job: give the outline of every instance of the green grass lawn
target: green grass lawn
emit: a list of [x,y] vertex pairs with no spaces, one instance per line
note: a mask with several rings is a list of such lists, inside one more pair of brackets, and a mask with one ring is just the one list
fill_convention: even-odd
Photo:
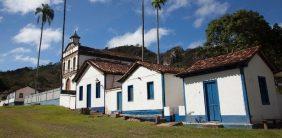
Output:
[[163,128],[157,127],[150,123],[131,122],[120,119],[105,117],[96,117],[83,115],[60,107],[50,106],[28,106],[24,107],[0,107],[0,137],[264,137],[282,137],[282,130],[260,130],[238,129],[201,129],[186,127],[179,127]]

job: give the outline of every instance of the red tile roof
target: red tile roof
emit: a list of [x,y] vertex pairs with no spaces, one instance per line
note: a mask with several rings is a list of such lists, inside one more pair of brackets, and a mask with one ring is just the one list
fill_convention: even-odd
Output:
[[251,48],[250,48],[235,52],[206,59],[197,61],[190,67],[183,72],[177,75],[178,76],[183,77],[191,75],[196,75],[199,73],[204,73],[207,71],[218,70],[223,69],[223,70],[229,67],[230,68],[232,68],[246,65],[251,58],[259,51],[260,47],[253,47]]
[[127,72],[127,73],[123,75],[121,79],[120,78],[119,82],[122,82],[126,80],[131,74],[132,73],[140,66],[142,66],[150,70],[151,70],[162,73],[167,73],[176,74],[181,72],[185,70],[182,68],[178,68],[165,65],[149,63],[147,62],[138,61],[136,62],[132,65],[132,66]]
[[91,59],[86,61],[85,61],[81,68],[76,75],[73,80],[73,81],[77,81],[81,76],[84,72],[86,68],[90,65],[107,74],[122,75],[126,73],[129,70],[130,66],[129,64],[125,64],[125,63],[109,61],[97,59]]

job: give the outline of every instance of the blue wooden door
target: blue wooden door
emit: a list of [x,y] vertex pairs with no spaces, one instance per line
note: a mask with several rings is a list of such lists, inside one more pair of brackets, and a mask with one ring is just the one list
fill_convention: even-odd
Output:
[[87,108],[90,108],[91,106],[91,84],[90,84],[88,85],[87,86],[87,99],[86,104],[87,102]]
[[118,92],[117,95],[117,111],[122,111],[122,92]]
[[217,85],[216,81],[209,81],[204,83],[204,87],[206,96],[206,103],[207,115],[208,121],[221,121],[220,111],[219,98],[218,94]]

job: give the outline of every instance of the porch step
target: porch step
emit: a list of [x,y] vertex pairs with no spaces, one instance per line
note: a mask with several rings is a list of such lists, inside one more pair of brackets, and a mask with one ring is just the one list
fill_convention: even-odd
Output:
[[204,129],[205,128],[221,128],[225,127],[221,124],[215,122],[211,122],[209,123],[205,123],[202,125]]
[[183,126],[183,123],[181,122],[170,122],[168,123],[163,123],[156,125],[159,127],[168,127],[179,126]]

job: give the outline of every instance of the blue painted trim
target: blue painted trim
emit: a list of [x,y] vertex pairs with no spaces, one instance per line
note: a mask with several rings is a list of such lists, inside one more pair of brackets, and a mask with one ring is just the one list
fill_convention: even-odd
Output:
[[93,107],[89,109],[92,111],[90,112],[94,112],[103,113],[105,112],[104,108],[105,110],[105,107]]
[[218,85],[217,80],[211,80],[207,81],[203,81],[203,89],[205,101],[204,99],[205,103],[206,113],[206,119],[207,121],[209,117],[207,116],[209,116],[208,107],[206,106],[208,106],[206,102],[206,100],[208,100],[206,96],[207,93],[205,89],[205,84],[208,83],[213,83],[214,82],[216,86],[215,88],[216,88],[218,99],[219,112],[220,120],[219,120],[221,123],[222,119],[221,113],[220,102],[219,93],[218,89]]
[[123,111],[122,114],[129,115],[162,115],[163,113],[163,109],[157,109],[153,110],[137,110]]
[[[241,124],[249,124],[249,120],[247,116],[243,115],[221,115],[221,120],[223,121],[219,122],[223,124],[226,123]],[[190,123],[205,123],[210,121],[206,120],[206,115],[191,115],[188,121]]]
[[246,85],[244,70],[243,68],[240,68],[241,79],[243,92],[244,103],[246,112],[246,117],[248,118],[249,122],[250,124],[251,122],[251,117],[249,103],[247,90]]
[[186,122],[186,115],[182,116],[178,115],[180,114],[175,114],[175,122]]
[[[162,78],[161,77],[162,83],[162,95],[163,105],[163,109],[164,111],[164,108],[166,105],[165,101],[166,102],[165,88],[165,81],[164,74],[161,74]],[[164,116],[164,112],[163,110],[162,112],[162,116]]]
[[185,115],[185,121],[187,118],[187,112],[186,105],[187,107],[186,102],[186,97],[185,86],[185,82],[184,78],[182,78],[183,84],[183,91],[184,101]]

